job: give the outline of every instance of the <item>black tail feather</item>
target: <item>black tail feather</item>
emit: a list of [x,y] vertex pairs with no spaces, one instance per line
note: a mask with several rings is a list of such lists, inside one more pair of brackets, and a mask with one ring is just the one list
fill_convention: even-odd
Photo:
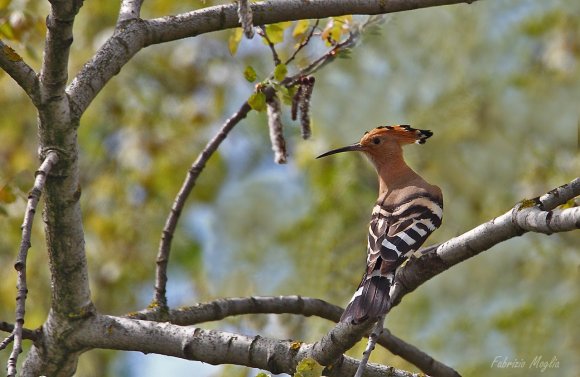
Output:
[[374,320],[386,312],[389,300],[389,292],[392,278],[384,276],[373,276],[364,278],[359,288],[347,306],[341,317],[340,322],[350,322],[354,324],[360,323],[369,319]]

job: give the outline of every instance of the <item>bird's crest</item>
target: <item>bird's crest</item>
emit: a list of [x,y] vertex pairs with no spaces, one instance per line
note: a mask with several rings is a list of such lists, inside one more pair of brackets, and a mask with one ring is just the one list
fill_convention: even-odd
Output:
[[366,131],[361,141],[361,145],[372,144],[375,137],[391,137],[403,144],[410,144],[414,143],[419,144],[424,144],[428,138],[432,136],[433,132],[429,130],[416,129],[408,125],[396,125],[392,126],[380,126],[370,131]]

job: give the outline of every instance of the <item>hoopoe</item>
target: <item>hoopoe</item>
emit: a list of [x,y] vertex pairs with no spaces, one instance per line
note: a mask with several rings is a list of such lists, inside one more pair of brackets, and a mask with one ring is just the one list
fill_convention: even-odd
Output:
[[407,125],[396,125],[379,127],[365,133],[359,143],[329,151],[316,158],[320,158],[337,153],[351,151],[361,151],[368,157],[377,170],[379,182],[379,192],[378,199],[373,209],[369,228],[367,252],[367,267],[361,282],[341,317],[341,322],[359,323],[368,319],[375,320],[387,312],[396,269],[423,244],[429,235],[440,226],[442,220],[443,204],[442,193],[439,187],[429,184],[407,165],[403,157],[402,146],[411,143],[424,144],[433,133],[428,130],[415,129]]

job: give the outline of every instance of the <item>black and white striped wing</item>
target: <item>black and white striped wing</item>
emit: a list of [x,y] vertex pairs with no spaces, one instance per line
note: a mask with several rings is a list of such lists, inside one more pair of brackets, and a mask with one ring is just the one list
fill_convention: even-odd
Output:
[[363,321],[368,318],[374,318],[384,313],[387,307],[389,299],[389,291],[393,281],[396,268],[400,265],[412,254],[419,249],[431,233],[440,226],[442,218],[442,200],[425,195],[420,195],[409,198],[390,210],[379,203],[375,206],[369,228],[367,265],[367,269],[359,287],[343,314],[341,321],[352,321],[356,323]]
[[[369,262],[379,256],[384,260],[382,268],[386,272],[397,267],[408,257],[420,248],[430,234],[440,226],[442,221],[443,205],[440,199],[423,194],[411,197],[395,207],[388,217],[386,228],[379,227],[373,249],[369,243],[368,256]],[[372,236],[369,231],[369,241]],[[380,219],[376,224],[381,225]]]

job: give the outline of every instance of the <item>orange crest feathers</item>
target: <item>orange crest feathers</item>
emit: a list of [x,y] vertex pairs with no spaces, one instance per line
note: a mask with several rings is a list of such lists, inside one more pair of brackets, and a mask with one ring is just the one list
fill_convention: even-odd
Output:
[[380,126],[368,132],[366,132],[360,142],[361,145],[367,145],[373,143],[374,138],[381,137],[396,139],[400,144],[410,144],[414,143],[419,144],[424,144],[428,138],[433,135],[433,131],[427,130],[415,129],[408,125],[395,125],[393,126]]

